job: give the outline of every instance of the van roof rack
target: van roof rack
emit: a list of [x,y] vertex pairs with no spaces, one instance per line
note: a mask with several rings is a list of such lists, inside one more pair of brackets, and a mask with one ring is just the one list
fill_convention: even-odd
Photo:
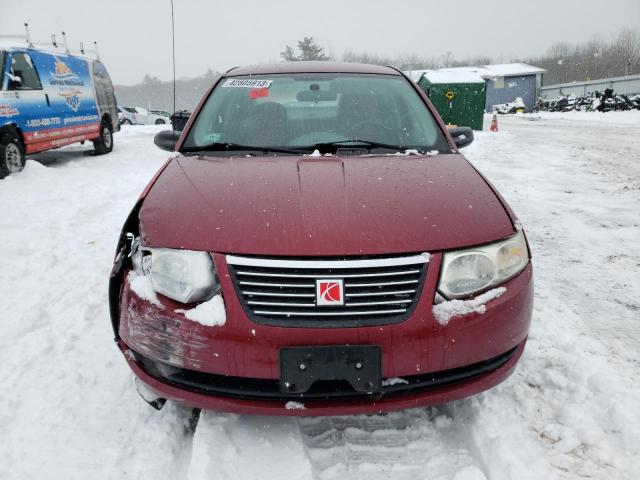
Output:
[[[0,40],[4,40],[23,41],[27,44],[27,48],[44,47],[52,47],[56,49],[60,46],[56,38],[55,34],[51,34],[51,41],[47,43],[39,42],[34,42],[31,37],[28,23],[24,22],[25,34],[0,34]],[[84,42],[80,42],[80,46],[79,50],[70,50],[67,43],[66,32],[62,32],[64,52],[67,54],[78,54],[83,55],[90,54],[94,54],[96,58],[95,59],[99,61],[100,57],[98,49],[97,42],[93,41],[94,47],[93,49],[84,49]]]

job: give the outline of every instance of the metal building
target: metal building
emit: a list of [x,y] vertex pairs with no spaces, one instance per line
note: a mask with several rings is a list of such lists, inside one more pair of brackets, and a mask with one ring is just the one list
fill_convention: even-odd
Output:
[[485,111],[490,112],[494,105],[512,102],[519,97],[523,99],[526,111],[530,112],[534,107],[539,96],[542,83],[542,77],[547,70],[523,63],[510,63],[508,64],[501,64],[465,67],[455,67],[447,70],[472,72],[481,76],[486,81],[486,98]]
[[602,92],[608,88],[612,88],[616,94],[620,94],[631,95],[640,94],[640,74],[627,76],[593,80],[556,84],[542,87],[540,96],[547,99],[556,98],[562,96],[588,96],[597,91]]

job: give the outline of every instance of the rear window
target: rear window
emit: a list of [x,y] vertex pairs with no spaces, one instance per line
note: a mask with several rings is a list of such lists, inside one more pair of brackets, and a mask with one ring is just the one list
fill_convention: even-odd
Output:
[[408,81],[402,76],[364,74],[279,74],[224,78],[207,100],[190,131],[184,147],[200,147],[216,142],[232,143],[260,147],[307,147],[317,144],[355,140],[375,142],[425,150],[449,148],[441,131],[430,112]]

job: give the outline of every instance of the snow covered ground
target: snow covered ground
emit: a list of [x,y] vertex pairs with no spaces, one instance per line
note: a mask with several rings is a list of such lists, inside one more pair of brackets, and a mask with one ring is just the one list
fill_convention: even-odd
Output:
[[342,479],[498,479],[640,479],[640,145],[640,112],[520,115],[499,117],[500,133],[481,132],[465,154],[501,191],[525,225],[535,256],[536,304],[530,339],[518,369],[508,381],[484,394],[448,405],[376,416],[292,419],[242,416],[203,411],[197,423],[190,410],[170,404],[157,413],[137,397],[130,372],[113,343],[107,307],[107,278],[119,229],[140,191],[168,155],[151,144],[156,127],[130,127],[116,135],[116,151],[106,157],[85,156],[87,148],[72,147],[38,156],[23,172],[0,181],[0,327],[0,432],[0,478],[5,479]]

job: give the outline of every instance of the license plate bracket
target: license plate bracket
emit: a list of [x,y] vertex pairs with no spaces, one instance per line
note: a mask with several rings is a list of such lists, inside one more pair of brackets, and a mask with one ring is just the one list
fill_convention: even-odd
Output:
[[280,349],[280,375],[279,388],[282,393],[290,393],[301,394],[307,391],[316,381],[329,380],[346,380],[357,393],[379,393],[381,389],[382,378],[381,371],[381,346],[366,346],[325,346],[303,347],[288,347]]

